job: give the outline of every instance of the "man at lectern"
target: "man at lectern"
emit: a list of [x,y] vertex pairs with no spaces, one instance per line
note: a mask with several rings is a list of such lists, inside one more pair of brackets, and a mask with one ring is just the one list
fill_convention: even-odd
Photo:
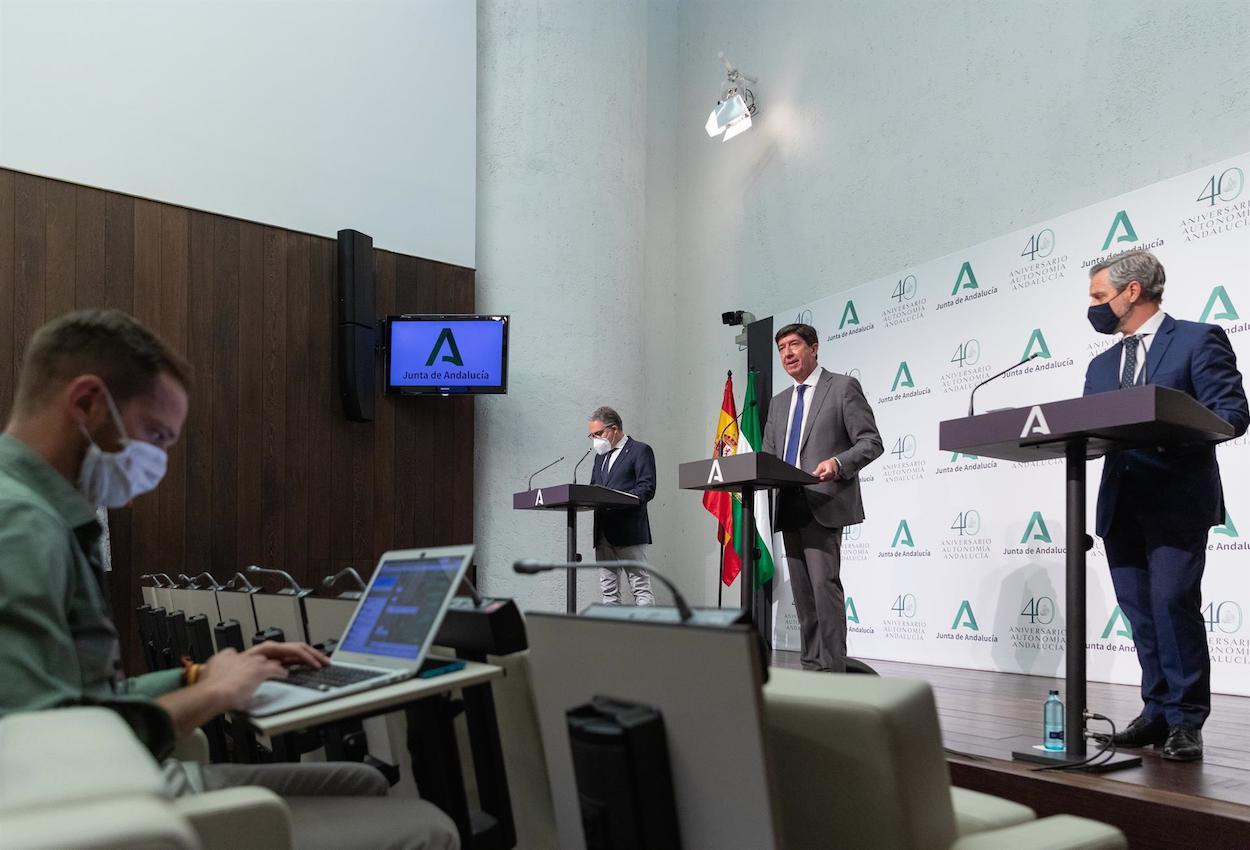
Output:
[[[1143,710],[1113,741],[1119,747],[1161,746],[1164,758],[1189,761],[1203,757],[1201,728],[1210,710],[1210,664],[1200,592],[1209,527],[1224,523],[1225,511],[1215,446],[1206,443],[1189,446],[1125,450],[1106,454],[1097,502],[1096,533],[1103,539],[1118,603],[1130,623],[1142,675]],[[1118,343],[1089,362],[1084,389],[1085,396],[1149,383],[1181,390],[1233,425],[1238,436],[1246,431],[1250,415],[1234,353],[1222,327],[1174,319],[1161,310],[1166,273],[1155,256],[1139,249],[1096,265],[1090,271],[1089,321],[1099,333],[1123,335]]]
[[840,578],[840,545],[843,527],[863,522],[864,514],[857,472],[884,452],[872,410],[856,378],[828,371],[817,365],[818,337],[815,329],[805,323],[782,326],[775,338],[782,366],[795,383],[772,398],[761,449],[820,478],[820,484],[782,489],[778,493],[774,528],[782,532],[786,559],[801,632],[801,664],[804,669],[844,673],[847,652],[846,643],[845,595]]
[[[612,407],[601,406],[591,414],[588,429],[596,455],[590,483],[632,494],[639,499],[638,507],[595,510],[593,537],[597,561],[646,560],[646,548],[652,541],[646,503],[654,497],[656,486],[655,456],[650,446],[625,434],[621,417]],[[654,605],[650,577],[646,570],[636,567],[625,567],[624,572],[629,582],[635,606]],[[600,573],[603,604],[620,604],[619,574],[617,569],[601,568]]]

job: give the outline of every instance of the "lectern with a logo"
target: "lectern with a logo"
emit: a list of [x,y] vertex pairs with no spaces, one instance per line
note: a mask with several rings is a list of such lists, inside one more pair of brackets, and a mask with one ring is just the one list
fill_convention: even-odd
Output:
[[[513,493],[513,510],[562,511],[566,516],[566,558],[569,563],[580,561],[581,557],[577,551],[577,513],[581,511],[609,508],[637,507],[639,499],[631,494],[596,485],[572,484],[561,484],[548,487]],[[574,613],[576,608],[576,570],[568,569],[566,589],[566,613]]]
[[[1058,457],[1066,457],[1066,683],[1065,750],[1053,754],[1033,749],[1012,754],[1022,760],[1059,764],[1078,764],[1086,761],[1085,720],[1086,698],[1086,553],[1094,541],[1086,533],[1086,461],[1115,450],[1152,447],[1165,452],[1169,446],[1227,440],[1235,435],[1232,426],[1182,391],[1149,385],[1025,407],[1002,410],[940,422],[940,450],[1026,463]],[[1086,768],[1100,772],[1138,765],[1141,757],[1117,756],[1112,760],[1088,764]]]
[[[684,463],[679,466],[679,487],[683,489],[739,492],[741,496],[743,526],[742,539],[754,542],[756,535],[756,526],[754,510],[755,494],[757,489],[807,485],[819,482],[818,478],[768,453],[750,453]],[[743,547],[741,581],[741,607],[751,612],[751,622],[759,628],[765,603],[762,594],[755,593],[755,568],[756,556],[754,544]]]

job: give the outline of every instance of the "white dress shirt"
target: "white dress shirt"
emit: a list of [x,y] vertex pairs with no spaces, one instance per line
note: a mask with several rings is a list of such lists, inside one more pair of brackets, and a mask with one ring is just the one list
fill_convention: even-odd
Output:
[[[800,423],[799,439],[798,444],[801,450],[804,435],[812,406],[814,391],[823,372],[823,367],[817,365],[802,384],[809,388],[803,393],[803,415]],[[787,417],[787,425],[785,439],[781,445],[780,457],[784,460],[786,447],[789,445],[791,428],[793,423],[795,407],[798,400],[798,388],[800,384],[796,382],[794,388]]]
[[624,434],[618,444],[607,453],[607,459],[604,468],[603,473],[605,477],[611,469],[616,460],[619,456],[619,452],[630,438]]
[[[1166,315],[1165,311],[1159,310],[1136,331],[1136,335],[1140,335],[1137,354],[1137,367],[1134,376],[1134,385],[1139,380],[1145,367],[1149,349]],[[1120,366],[1118,373],[1122,377],[1127,351],[1127,346],[1123,346],[1121,351]],[[1121,340],[1125,337],[1130,335],[1122,335]]]

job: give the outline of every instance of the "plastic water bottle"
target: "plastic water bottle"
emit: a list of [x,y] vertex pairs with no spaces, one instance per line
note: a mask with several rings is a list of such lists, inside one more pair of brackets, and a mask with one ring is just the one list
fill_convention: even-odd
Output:
[[1044,705],[1044,735],[1043,742],[1045,750],[1060,751],[1065,750],[1064,731],[1064,706],[1060,699],[1058,690],[1051,689]]

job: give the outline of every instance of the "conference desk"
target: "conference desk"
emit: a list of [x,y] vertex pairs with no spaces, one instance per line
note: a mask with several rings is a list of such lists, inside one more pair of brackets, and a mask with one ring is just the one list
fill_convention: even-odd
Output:
[[[505,768],[490,693],[491,681],[503,677],[502,667],[468,660],[463,669],[429,678],[414,678],[391,685],[320,702],[266,717],[234,716],[240,726],[267,738],[277,760],[298,761],[297,732],[356,721],[401,710],[405,712],[408,727],[407,738],[414,779],[423,799],[439,807],[456,823],[464,848],[511,848],[515,843],[515,831]],[[454,720],[466,707],[481,812],[470,815]],[[343,759],[341,734],[325,735],[326,759]],[[463,702],[450,698],[453,691],[463,691]],[[490,706],[489,713],[479,710],[483,703]]]
[[430,678],[414,678],[390,685],[308,705],[266,717],[247,717],[246,721],[257,733],[270,737],[296,732],[346,719],[362,719],[402,708],[426,698],[443,695],[455,690],[486,683],[503,675],[502,667],[467,660],[463,669]]

